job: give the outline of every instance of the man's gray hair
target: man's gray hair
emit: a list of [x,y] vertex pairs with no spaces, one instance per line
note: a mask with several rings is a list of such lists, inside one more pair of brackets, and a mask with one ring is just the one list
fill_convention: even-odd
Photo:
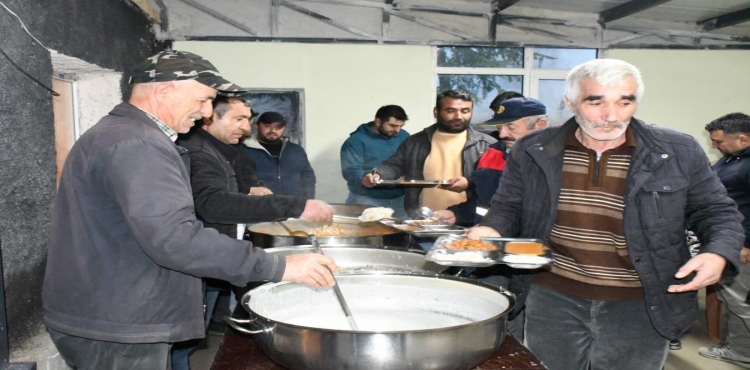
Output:
[[615,59],[595,59],[577,66],[572,69],[568,75],[566,80],[565,97],[569,100],[572,105],[576,104],[579,98],[581,82],[584,78],[589,78],[593,79],[602,86],[606,86],[623,81],[628,77],[634,78],[637,85],[637,89],[635,95],[637,102],[641,100],[644,92],[644,87],[640,72],[637,67],[624,61]]
[[532,116],[524,117],[524,121],[527,129],[533,129],[537,122],[541,120],[541,119],[545,119],[548,117],[545,115],[535,115],[537,116]]

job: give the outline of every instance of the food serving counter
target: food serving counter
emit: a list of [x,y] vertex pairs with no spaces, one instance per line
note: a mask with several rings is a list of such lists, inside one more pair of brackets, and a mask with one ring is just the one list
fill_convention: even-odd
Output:
[[[275,363],[264,355],[251,337],[227,327],[222,341],[211,366],[211,370],[300,370],[298,369],[286,369]],[[473,368],[473,370],[541,370],[546,369],[530,351],[510,335],[506,335],[504,340],[498,350],[485,362]],[[244,320],[250,316],[238,305],[232,317]]]

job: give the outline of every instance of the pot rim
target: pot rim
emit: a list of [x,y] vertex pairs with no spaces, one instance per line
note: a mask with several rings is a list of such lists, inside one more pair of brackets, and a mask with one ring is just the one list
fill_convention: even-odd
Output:
[[360,330],[319,328],[288,323],[274,320],[253,311],[248,305],[253,293],[270,290],[276,287],[291,284],[303,284],[287,281],[274,283],[270,282],[246,292],[241,299],[242,308],[254,319],[256,325],[262,325],[258,321],[264,322],[263,326],[271,329],[264,333],[271,336],[277,326],[285,326],[298,329],[349,334],[387,334],[412,333],[426,333],[460,329],[466,327],[485,324],[507,316],[514,308],[516,304],[516,296],[504,288],[474,279],[450,275],[435,273],[379,271],[352,271],[338,274],[336,276],[411,276],[456,281],[471,284],[492,290],[504,296],[508,301],[508,306],[503,312],[486,319],[458,325],[434,328],[413,330],[369,331]]

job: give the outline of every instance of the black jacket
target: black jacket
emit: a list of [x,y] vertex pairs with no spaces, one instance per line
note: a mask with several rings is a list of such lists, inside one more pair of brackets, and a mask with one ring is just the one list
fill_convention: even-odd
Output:
[[[645,304],[655,329],[666,338],[674,339],[687,330],[696,320],[698,309],[696,292],[667,293],[668,285],[687,283],[694,275],[678,281],[673,275],[691,258],[685,236],[685,225],[695,232],[702,244],[701,252],[713,252],[727,259],[726,276],[733,276],[740,270],[739,253],[744,237],[740,223],[741,216],[711,168],[704,152],[691,136],[666,129],[647,125],[633,118],[630,124],[637,142],[630,164],[626,185],[624,219],[625,237],[630,258],[642,282]],[[562,126],[536,131],[519,140],[510,153],[509,159],[489,211],[480,224],[491,227],[507,237],[539,238],[548,243],[550,234],[556,218],[565,145],[569,132],[579,127],[573,118]],[[522,303],[534,275],[512,277],[509,289],[519,295],[518,301]]]
[[[409,180],[424,180],[424,164],[431,150],[431,142],[432,136],[437,129],[437,124],[434,124],[411,136],[402,143],[394,154],[377,167],[376,172],[384,179],[396,179],[402,176]],[[477,132],[470,125],[467,129],[467,140],[462,153],[462,175],[470,181],[467,191],[467,198],[472,199],[475,195],[474,187],[470,177],[478,160],[491,144],[497,141],[488,135]],[[417,187],[406,187],[404,201],[407,214],[411,217],[415,217],[419,208],[420,196],[422,189]]]
[[195,127],[189,134],[180,136],[178,144],[188,150],[191,164],[191,182],[197,216],[209,227],[217,229],[223,234],[236,237],[236,225],[240,223],[252,223],[270,221],[280,218],[299,217],[304,210],[306,199],[300,197],[279,195],[255,196],[248,195],[250,182],[253,175],[247,172],[251,169],[243,163],[252,160],[237,147],[224,144],[200,127]]
[[744,248],[750,248],[750,147],[733,155],[724,157],[715,163],[713,167],[726,189],[728,194],[737,204],[739,210],[744,217],[742,224],[744,229],[745,237]]

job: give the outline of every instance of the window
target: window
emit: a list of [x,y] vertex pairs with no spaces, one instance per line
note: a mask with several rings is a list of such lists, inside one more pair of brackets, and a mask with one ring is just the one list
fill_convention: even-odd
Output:
[[521,47],[506,47],[502,48],[488,47],[447,46],[436,48],[435,84],[437,92],[453,89],[466,91],[474,97],[475,107],[472,123],[487,121],[493,114],[487,107],[497,94],[506,91],[515,91],[539,100],[546,105],[551,125],[560,125],[572,116],[563,101],[564,82],[569,69],[579,64],[596,58],[596,49],[572,49]]

